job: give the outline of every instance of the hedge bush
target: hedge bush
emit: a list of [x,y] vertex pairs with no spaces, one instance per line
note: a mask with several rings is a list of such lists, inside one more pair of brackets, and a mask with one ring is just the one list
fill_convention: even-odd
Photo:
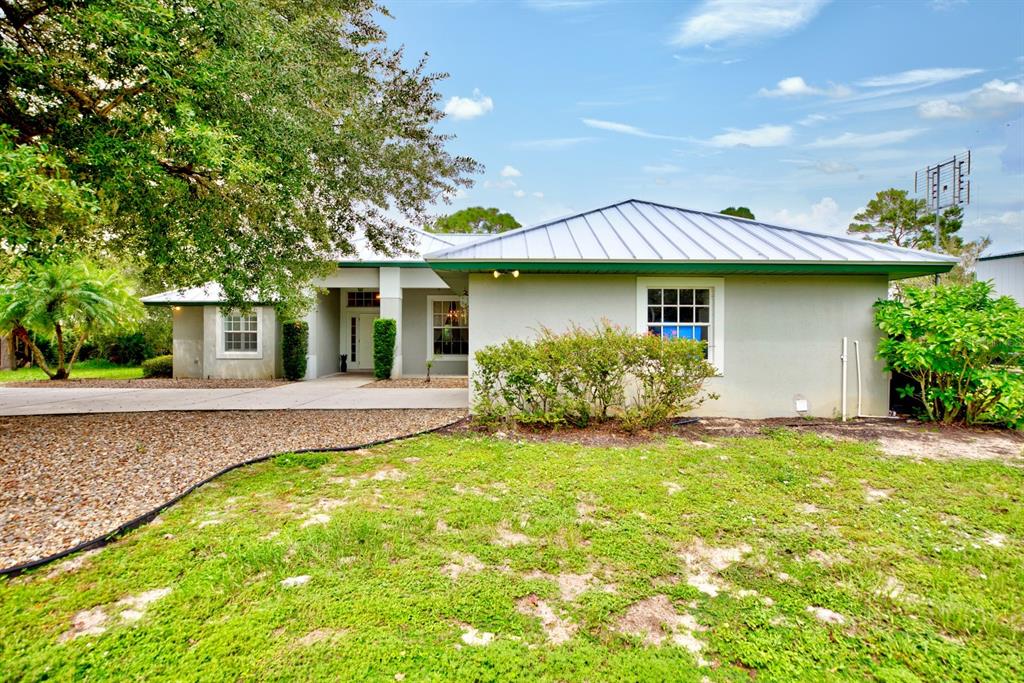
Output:
[[991,285],[982,282],[969,285],[950,285],[927,288],[906,288],[901,299],[880,301],[875,304],[875,323],[886,336],[879,342],[878,354],[886,363],[887,369],[900,372],[912,378],[916,384],[902,391],[903,395],[912,397],[920,404],[923,419],[948,423],[997,424],[1024,430],[1024,310],[1010,297],[991,298]]
[[669,417],[684,414],[717,395],[703,393],[703,383],[716,371],[705,359],[703,342],[638,335],[605,322],[592,331],[575,325],[567,332],[559,334],[543,327],[536,341],[511,340],[479,350],[475,355],[474,390],[474,413],[477,421],[490,422],[507,419],[527,424],[583,426],[618,416],[627,429],[650,428]]
[[374,348],[373,352],[374,364],[374,375],[377,380],[389,379],[393,368],[397,330],[397,324],[394,319],[386,318],[379,318],[374,321],[373,332]]
[[281,349],[284,375],[286,379],[293,381],[300,380],[305,376],[307,365],[308,343],[308,324],[303,321],[292,320],[282,323],[282,340]]
[[144,361],[141,363],[143,378],[169,377],[173,376],[173,355],[158,356]]

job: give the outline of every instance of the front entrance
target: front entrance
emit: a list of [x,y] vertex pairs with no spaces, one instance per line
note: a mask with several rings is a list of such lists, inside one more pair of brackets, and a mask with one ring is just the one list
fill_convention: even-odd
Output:
[[380,316],[374,313],[360,313],[350,316],[349,322],[349,343],[348,348],[349,356],[348,369],[361,370],[373,369],[373,322]]

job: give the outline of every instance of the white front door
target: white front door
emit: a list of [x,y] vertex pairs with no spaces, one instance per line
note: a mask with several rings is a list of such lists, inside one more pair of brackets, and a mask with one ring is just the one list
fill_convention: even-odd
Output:
[[355,362],[351,365],[356,369],[373,369],[373,324],[378,315],[371,313],[362,313],[356,316],[357,320],[356,329],[356,355]]

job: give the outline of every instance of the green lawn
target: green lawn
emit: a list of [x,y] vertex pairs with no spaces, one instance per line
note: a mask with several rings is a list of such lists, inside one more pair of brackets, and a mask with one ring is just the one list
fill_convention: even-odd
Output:
[[[1022,680],[1024,666],[1024,471],[992,461],[937,462],[883,457],[873,446],[778,430],[760,438],[715,440],[710,448],[674,439],[631,448],[596,448],[459,436],[428,436],[352,454],[286,456],[224,476],[74,569],[53,576],[49,567],[0,585],[0,678],[7,680],[155,680],[472,680],[751,680]],[[95,634],[69,637],[76,614],[79,627],[96,626]],[[294,577],[309,577],[298,586],[281,585]]]
[[[103,359],[93,359],[76,363],[72,368],[71,379],[102,379],[119,380],[138,379],[142,377],[142,371],[140,366],[126,366],[116,365]],[[15,370],[0,371],[0,384],[8,382],[18,382],[34,380],[46,380],[47,376],[38,367],[29,367]]]

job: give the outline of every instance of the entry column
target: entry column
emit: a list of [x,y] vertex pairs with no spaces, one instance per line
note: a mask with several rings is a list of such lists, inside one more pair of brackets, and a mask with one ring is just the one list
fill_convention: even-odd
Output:
[[392,370],[392,378],[402,376],[402,302],[401,269],[397,267],[381,267],[379,272],[380,294],[380,318],[390,318],[396,320],[396,333],[394,363]]

